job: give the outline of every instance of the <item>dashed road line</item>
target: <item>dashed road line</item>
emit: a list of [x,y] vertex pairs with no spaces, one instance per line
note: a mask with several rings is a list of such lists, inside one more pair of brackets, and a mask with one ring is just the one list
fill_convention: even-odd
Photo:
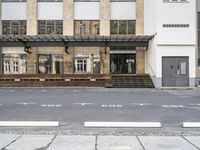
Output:
[[123,106],[124,105],[116,104],[105,104],[101,105],[101,107],[106,108],[122,108]]
[[148,106],[152,104],[147,103],[131,103],[131,105],[140,106]]
[[60,104],[41,104],[41,107],[52,107],[50,108],[55,107],[55,108],[58,107],[56,108],[61,107],[63,106]]
[[83,106],[88,105],[93,105],[95,103],[72,103],[75,105],[79,105]]
[[19,105],[35,105],[37,103],[27,103],[23,102],[25,103],[16,103]]
[[182,105],[162,105],[162,107],[167,108],[184,108],[186,106]]

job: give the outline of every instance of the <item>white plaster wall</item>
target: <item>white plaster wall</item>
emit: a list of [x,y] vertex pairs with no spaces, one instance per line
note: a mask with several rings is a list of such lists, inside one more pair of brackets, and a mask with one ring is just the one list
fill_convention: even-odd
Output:
[[157,33],[157,14],[158,16],[157,7],[157,1],[155,0],[144,0],[144,34],[147,35],[155,35],[153,34]]
[[9,3],[5,2],[5,4],[3,1],[2,6],[2,20],[26,20],[27,18],[27,3],[25,2],[15,2]]
[[135,20],[136,18],[136,2],[111,2],[110,5],[111,16],[110,17],[111,20]]
[[100,3],[98,2],[74,2],[74,20],[99,20],[100,18]]
[[61,2],[38,2],[38,20],[63,20],[63,3]]
[[[169,45],[195,45],[196,43],[196,0],[191,0],[187,3],[165,3],[164,4],[162,0],[158,2],[158,22],[157,30],[158,32],[158,43],[156,44]],[[189,24],[189,28],[163,28],[163,24]]]
[[156,69],[157,67],[157,77],[162,77],[162,57],[165,56],[188,56],[189,58],[189,76],[190,78],[194,78],[195,76],[195,46],[158,46],[157,49],[157,53],[156,51],[157,55],[156,60],[157,65]]

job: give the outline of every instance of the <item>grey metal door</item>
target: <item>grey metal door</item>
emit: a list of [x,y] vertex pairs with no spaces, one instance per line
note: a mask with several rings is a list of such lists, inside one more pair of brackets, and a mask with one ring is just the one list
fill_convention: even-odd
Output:
[[162,60],[162,86],[167,87],[180,87],[189,86],[189,66],[188,57],[163,57]]

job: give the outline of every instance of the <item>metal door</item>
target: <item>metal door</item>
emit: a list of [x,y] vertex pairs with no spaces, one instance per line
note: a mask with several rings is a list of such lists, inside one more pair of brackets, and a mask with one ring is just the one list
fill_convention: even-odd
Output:
[[188,57],[163,57],[162,60],[162,86],[167,87],[180,87],[189,86],[189,72]]

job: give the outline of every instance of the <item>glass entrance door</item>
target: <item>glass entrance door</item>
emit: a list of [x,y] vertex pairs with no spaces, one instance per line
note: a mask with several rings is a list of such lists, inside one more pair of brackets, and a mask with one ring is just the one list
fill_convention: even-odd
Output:
[[111,68],[110,70],[111,74],[135,74],[136,72],[136,65],[135,65],[136,63],[135,54],[111,54],[110,63],[110,68]]

